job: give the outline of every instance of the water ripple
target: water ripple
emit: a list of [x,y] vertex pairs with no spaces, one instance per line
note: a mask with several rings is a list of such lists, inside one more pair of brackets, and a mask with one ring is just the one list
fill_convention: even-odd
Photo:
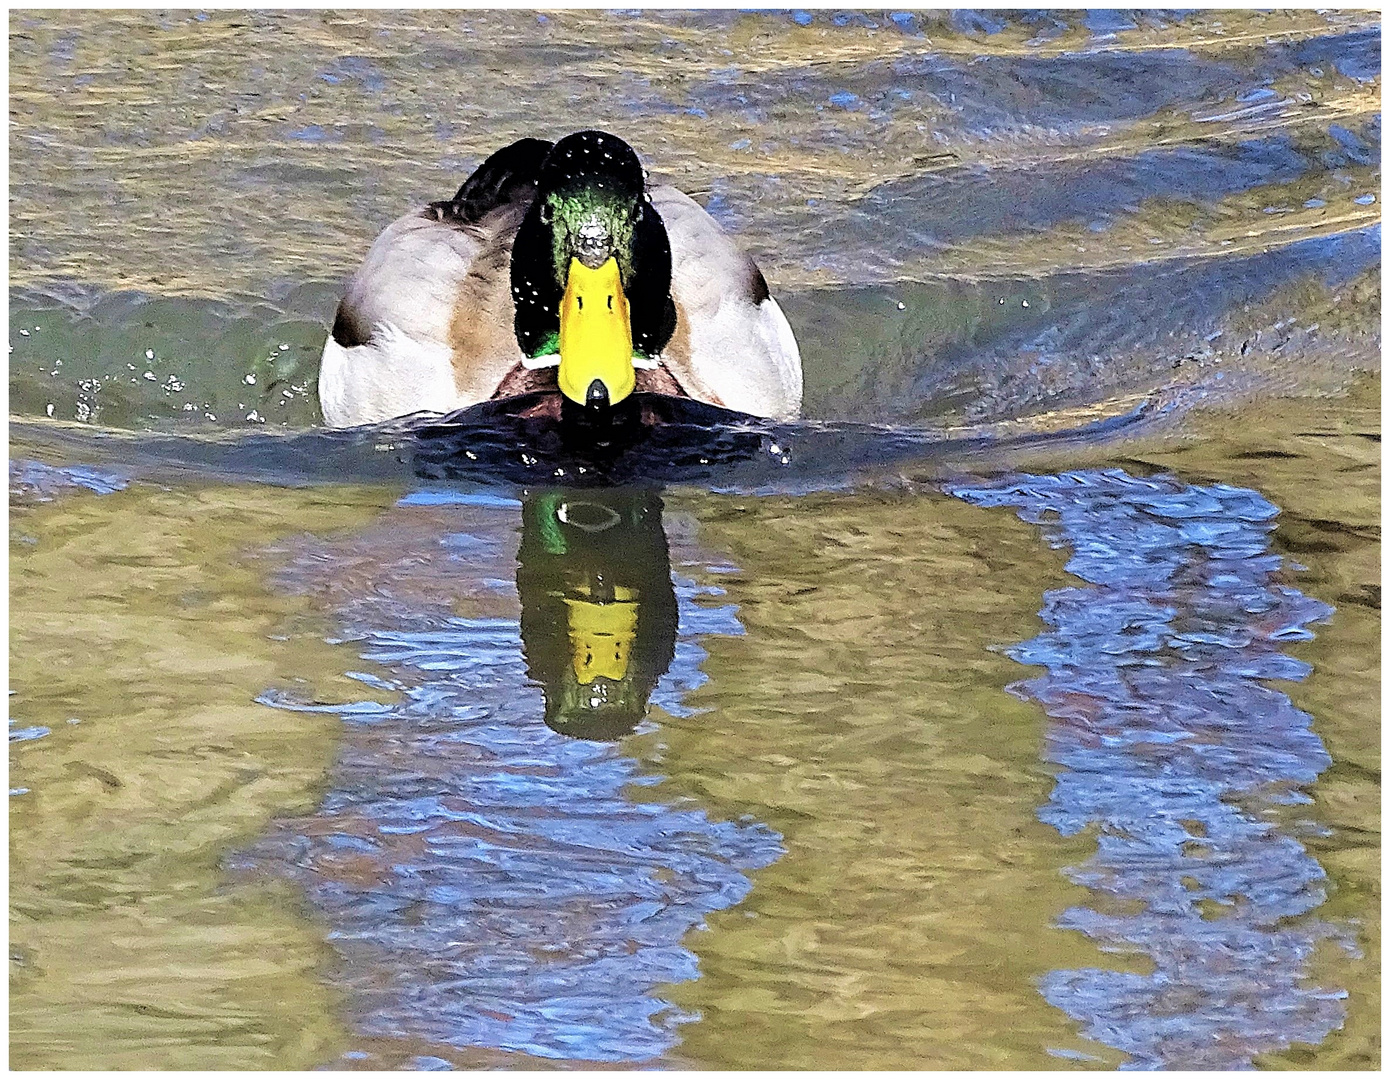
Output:
[[1318,941],[1331,937],[1355,947],[1338,929],[1308,916],[1325,900],[1325,871],[1292,833],[1315,825],[1288,822],[1278,807],[1309,802],[1305,789],[1331,762],[1309,716],[1260,679],[1303,679],[1311,669],[1280,651],[1285,641],[1309,639],[1308,624],[1329,618],[1334,609],[1278,581],[1281,560],[1267,548],[1278,508],[1253,491],[1222,485],[1188,485],[1171,477],[1140,478],[1114,470],[1012,477],[950,490],[975,505],[1014,507],[1022,519],[1041,524],[1051,544],[1074,552],[1066,568],[1086,584],[1048,592],[1041,616],[1052,629],[1011,649],[1009,655],[1046,672],[1011,689],[1041,704],[1053,721],[1047,733],[1047,758],[1059,766],[1056,788],[1039,816],[1066,836],[1098,824],[1097,852],[1070,876],[1097,894],[1095,906],[1066,910],[1058,925],[1084,933],[1107,952],[1147,955],[1153,963],[1150,975],[1091,968],[1051,972],[1040,987],[1047,1000],[1084,1024],[1087,1035],[1131,1054],[1130,1068],[1251,1068],[1255,1056],[1300,1042],[1316,1044],[1343,1022],[1345,990],[1307,985],[1308,961]]
[[[544,726],[541,694],[529,680],[517,619],[446,617],[424,630],[357,625],[362,658],[385,667],[403,700],[363,715],[360,705],[341,710],[349,727],[331,790],[313,817],[282,822],[233,865],[299,881],[332,928],[328,938],[341,959],[333,978],[348,989],[353,1027],[361,1037],[516,1051],[539,1057],[582,1061],[641,1062],[658,1058],[676,1043],[675,1026],[695,1018],[662,999],[660,985],[697,978],[697,958],[681,941],[708,913],[740,902],[752,886],[746,872],[772,863],[782,852],[779,834],[756,822],[713,821],[698,806],[631,797],[658,782],[613,743],[569,738]],[[657,685],[652,701],[679,710],[681,695],[704,680],[697,635],[743,633],[733,606],[698,606],[694,599],[712,590],[676,575],[679,635],[670,669]]]
[[78,465],[55,467],[36,460],[18,459],[10,462],[10,492],[12,501],[33,503],[50,502],[61,493],[66,493],[74,489],[83,488],[98,494],[111,494],[125,489],[129,483],[126,479],[106,471]]

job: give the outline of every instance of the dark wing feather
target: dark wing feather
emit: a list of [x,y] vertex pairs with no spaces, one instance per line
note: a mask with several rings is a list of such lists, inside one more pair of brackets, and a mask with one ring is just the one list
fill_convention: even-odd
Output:
[[534,197],[541,164],[554,144],[546,140],[523,138],[497,151],[485,160],[463,184],[452,200],[431,204],[431,210],[438,210],[439,220],[450,219],[460,224],[477,224],[486,215],[497,208],[515,203],[529,204]]

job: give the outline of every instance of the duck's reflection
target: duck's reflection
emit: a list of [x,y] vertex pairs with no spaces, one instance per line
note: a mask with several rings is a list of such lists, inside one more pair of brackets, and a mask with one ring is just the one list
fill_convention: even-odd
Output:
[[1254,491],[1221,485],[1191,486],[1169,477],[1138,478],[1117,470],[1007,478],[993,484],[955,487],[954,493],[980,505],[1009,506],[1074,553],[1067,569],[1084,584],[1050,591],[1041,614],[1050,630],[1009,650],[1014,659],[1046,669],[1014,690],[1039,702],[1050,716],[1046,756],[1060,768],[1051,800],[1038,815],[1067,835],[1098,827],[1098,851],[1071,876],[1095,892],[1094,905],[1065,911],[1059,925],[1084,932],[1106,952],[1144,954],[1153,966],[1149,975],[1094,968],[1052,971],[1042,983],[1045,998],[1083,1024],[1091,1037],[1129,1053],[1134,1068],[1249,1069],[1258,1054],[1322,1040],[1342,1023],[1344,991],[1308,985],[1310,956],[1318,942],[1339,932],[1311,915],[1325,900],[1323,869],[1299,840],[1318,828],[1288,809],[1311,801],[1304,789],[1331,763],[1310,719],[1264,679],[1303,679],[1308,666],[1283,652],[1283,643],[1311,638],[1307,626],[1332,610],[1279,581],[1280,558],[1268,549],[1277,508]]
[[528,492],[523,503],[523,525],[516,580],[522,607],[520,630],[529,674],[543,689],[546,725],[563,734],[590,739],[615,739],[631,732],[646,714],[649,697],[674,657],[678,619],[659,495],[651,490],[598,489],[587,491],[552,489]]
[[[279,587],[323,598],[344,638],[377,672],[347,674],[400,698],[395,704],[328,708],[344,716],[343,742],[326,797],[310,816],[280,821],[233,865],[296,880],[326,923],[338,962],[331,969],[356,1044],[338,1064],[371,1067],[522,1064],[534,1057],[584,1062],[655,1062],[675,1044],[677,1025],[691,1019],[662,997],[661,986],[698,977],[696,958],[682,941],[709,913],[738,903],[752,886],[746,872],[774,861],[781,852],[779,835],[755,821],[718,821],[688,800],[662,801],[659,777],[623,751],[620,739],[650,712],[680,711],[682,694],[702,681],[700,637],[742,633],[734,608],[672,566],[657,492],[546,490],[513,499],[445,491],[413,493],[368,528],[330,542],[305,538],[283,553]],[[715,559],[684,543],[679,562],[700,565]]]

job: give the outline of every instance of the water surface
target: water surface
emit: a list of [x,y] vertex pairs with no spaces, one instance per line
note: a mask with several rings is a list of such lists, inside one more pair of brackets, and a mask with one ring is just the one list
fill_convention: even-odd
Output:
[[[1379,23],[1375,13],[469,12],[49,12],[11,17],[11,1061],[26,1068],[1111,1068],[1379,1068]],[[497,145],[592,125],[629,137],[657,177],[689,189],[759,259],[807,361],[806,419],[778,425],[686,411],[613,464],[576,459],[548,433],[499,422],[319,431],[314,367],[341,282],[380,227],[413,203],[446,195]]]

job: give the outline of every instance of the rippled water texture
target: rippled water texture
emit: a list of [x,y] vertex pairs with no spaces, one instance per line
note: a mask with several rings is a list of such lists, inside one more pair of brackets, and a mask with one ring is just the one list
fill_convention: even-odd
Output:
[[[1380,1067],[1380,23],[1367,12],[19,12],[10,15],[11,1063],[26,1068],[1357,1068]],[[797,333],[807,366],[806,418],[780,425],[676,403],[618,455],[578,454],[556,429],[496,412],[337,434],[318,429],[314,368],[341,283],[379,228],[413,204],[450,194],[485,154],[512,139],[591,126],[623,134],[658,177],[692,192],[758,259]]]
[[[402,693],[401,705],[356,714],[328,796],[313,819],[287,821],[237,865],[297,877],[327,916],[342,963],[339,977],[358,994],[362,1035],[521,1051],[547,1058],[624,1062],[653,1059],[676,1044],[673,1025],[695,1019],[662,1000],[658,987],[698,977],[698,960],[681,942],[707,912],[739,903],[752,885],[744,872],[769,865],[782,853],[778,834],[757,822],[712,821],[698,806],[632,799],[633,790],[659,781],[606,741],[637,726],[642,712],[615,726],[584,715],[567,721],[558,702],[565,673],[545,666],[546,582],[525,581],[533,609],[516,618],[466,618],[421,611],[420,594],[440,591],[439,567],[431,560],[428,574],[393,585],[406,601],[353,599],[347,636],[362,642],[361,658],[389,671],[389,682],[363,675],[368,684]],[[655,706],[674,715],[689,715],[680,698],[702,682],[703,635],[744,633],[731,605],[698,605],[697,598],[723,592],[678,575],[674,578],[681,636],[672,644],[659,625],[641,626],[633,651],[654,640],[657,656],[645,684]],[[455,559],[506,593],[513,561],[510,528],[520,506],[464,503],[440,541]],[[297,552],[283,583],[294,592],[324,588],[324,570],[340,563],[338,551]],[[664,551],[659,502],[647,501],[647,531]],[[661,558],[651,590],[671,593],[670,570]],[[539,708],[540,692],[527,686],[528,661],[552,707]],[[647,615],[660,601],[659,595],[639,599]],[[571,499],[569,517],[592,504]],[[556,731],[536,727],[539,712]],[[562,640],[560,663],[571,660]]]
[[[406,1067],[567,1062],[729,1066],[1074,1064],[1228,1068],[1260,1063],[1370,1065],[1377,1059],[1377,601],[1367,595],[1379,546],[1365,523],[1330,521],[1306,477],[1333,474],[1342,491],[1373,493],[1375,444],[1303,405],[1269,422],[1305,432],[1274,464],[1228,446],[1223,469],[1260,468],[1294,509],[1237,484],[1177,479],[1212,467],[1204,450],[1136,447],[1123,465],[910,482],[907,488],[761,497],[653,490],[314,488],[129,483],[108,471],[18,463],[13,470],[18,670],[14,704],[15,1053],[26,1061],[145,1062],[153,1038],[178,1062]],[[575,652],[586,627],[627,606],[634,608],[623,664]],[[55,667],[80,640],[95,658]]]
[[[1046,530],[1052,543],[1074,549],[1067,570],[1088,585],[1049,591],[1041,615],[1052,631],[1010,650],[1012,658],[1048,671],[1014,689],[1041,704],[1055,723],[1047,732],[1048,758],[1062,767],[1051,801],[1039,816],[1066,835],[1099,823],[1099,850],[1072,878],[1104,895],[1111,909],[1071,908],[1059,920],[1116,950],[1137,949],[1153,957],[1155,971],[1145,976],[1093,969],[1051,972],[1042,984],[1046,998],[1148,1068],[1249,1068],[1253,1054],[1295,1042],[1317,1043],[1342,1022],[1344,989],[1307,986],[1304,962],[1319,937],[1337,932],[1319,921],[1280,925],[1325,901],[1324,871],[1297,841],[1261,820],[1261,807],[1309,803],[1304,791],[1331,762],[1307,715],[1261,680],[1301,680],[1309,666],[1280,651],[1280,643],[1312,639],[1308,624],[1332,616],[1333,609],[1271,579],[1283,560],[1268,552],[1268,535],[1279,509],[1248,489],[1178,485],[1167,478],[1142,481],[1118,471],[1006,478],[988,487],[955,488],[954,493],[979,505],[1016,507],[1025,521],[1057,523]],[[1115,910],[1114,899],[1137,901],[1137,912]]]
[[381,227],[410,207],[450,194],[485,155],[516,138],[600,126],[629,138],[655,177],[694,193],[758,260],[797,333],[807,365],[807,414],[820,418],[984,423],[1130,398],[1168,386],[1226,398],[1260,388],[1339,388],[1348,369],[1378,364],[1380,29],[1375,13],[1298,11],[1149,14],[586,12],[17,13],[11,23],[11,399],[14,412],[101,425],[196,430],[312,422],[317,355],[342,282]]

